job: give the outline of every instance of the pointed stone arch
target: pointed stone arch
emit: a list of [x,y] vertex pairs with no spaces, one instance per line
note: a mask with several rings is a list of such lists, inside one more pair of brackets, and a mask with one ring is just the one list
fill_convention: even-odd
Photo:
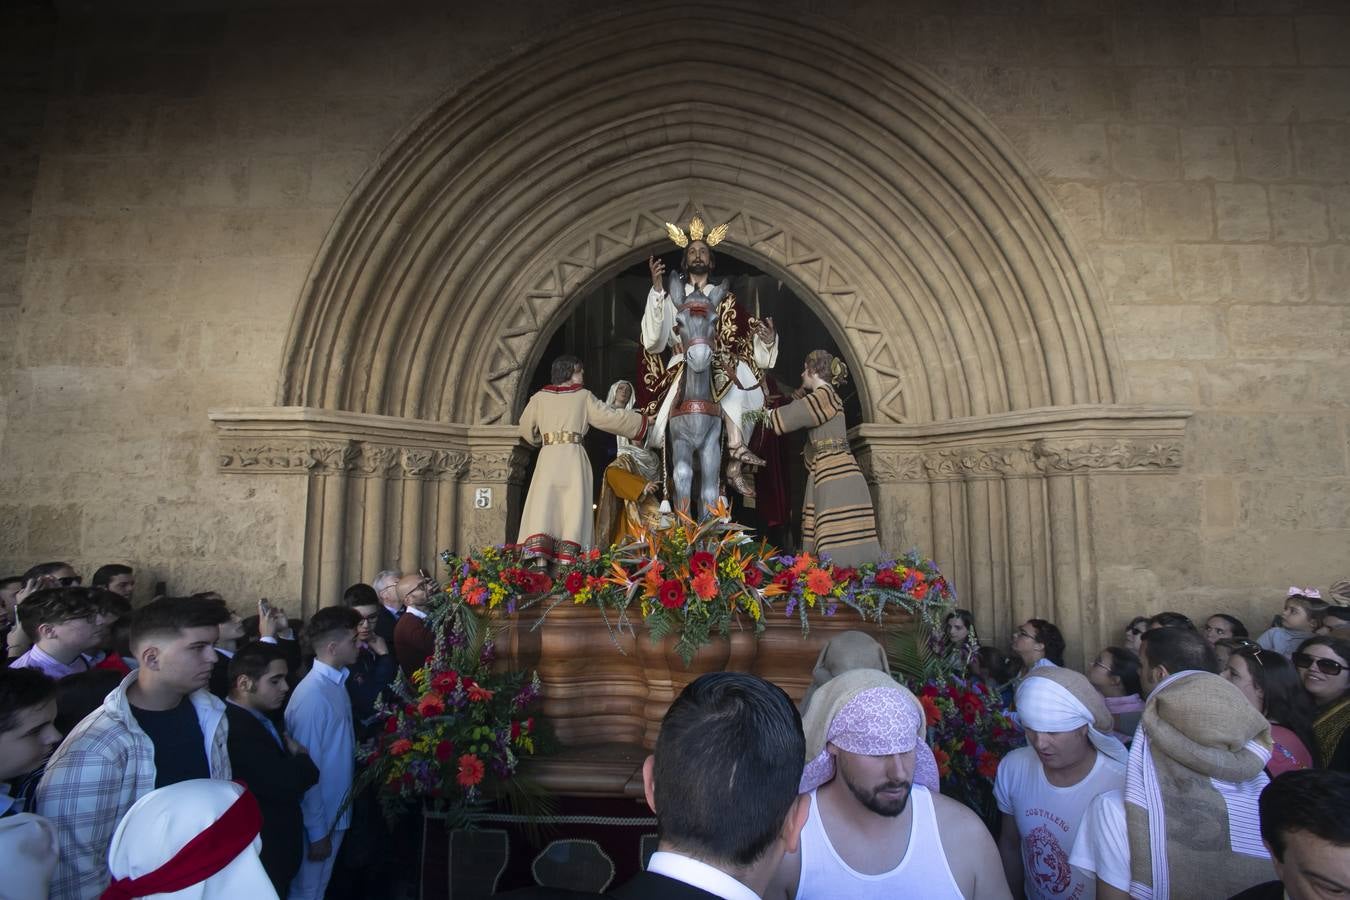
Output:
[[476,424],[509,422],[523,365],[544,326],[571,292],[599,267],[661,240],[660,221],[697,205],[733,220],[732,243],[800,282],[861,365],[860,384],[873,422],[924,422],[1051,406],[1117,402],[1121,383],[1101,299],[1039,182],[985,118],[927,71],[890,60],[823,22],[784,21],[736,8],[680,4],[605,15],[581,23],[574,32],[524,53],[436,106],[397,140],[349,199],[317,260],[291,328],[279,391],[281,404]]

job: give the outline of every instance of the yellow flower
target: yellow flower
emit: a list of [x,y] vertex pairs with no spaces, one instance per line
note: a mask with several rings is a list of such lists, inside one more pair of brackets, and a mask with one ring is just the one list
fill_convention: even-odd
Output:
[[577,593],[574,597],[574,604],[582,604],[586,602],[590,599],[591,591],[590,587],[586,587],[577,592]]

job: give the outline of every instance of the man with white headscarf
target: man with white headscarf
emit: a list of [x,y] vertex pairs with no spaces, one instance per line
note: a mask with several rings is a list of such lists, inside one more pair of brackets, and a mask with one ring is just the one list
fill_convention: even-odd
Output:
[[764,897],[779,900],[903,898],[1009,898],[994,843],[982,821],[964,805],[938,794],[938,769],[931,750],[924,741],[925,717],[917,698],[885,673],[870,668],[846,672],[817,689],[803,716],[807,761],[799,790],[810,797],[810,810],[797,853],[788,854]]
[[1014,893],[1022,891],[1029,900],[1053,900],[1094,897],[1095,877],[1071,867],[1069,857],[1080,822],[1091,801],[1102,792],[1124,788],[1127,751],[1111,733],[1113,719],[1100,694],[1083,674],[1061,667],[1033,668],[1017,689],[1016,705],[1029,745],[1012,751],[1000,762],[995,783],[995,798],[1003,816],[999,846],[1008,883]]
[[113,880],[102,895],[103,900],[133,900],[144,896],[168,900],[276,900],[277,895],[260,861],[262,815],[256,798],[240,783],[221,780],[193,779],[154,790],[134,803],[117,827],[108,852],[108,868]]

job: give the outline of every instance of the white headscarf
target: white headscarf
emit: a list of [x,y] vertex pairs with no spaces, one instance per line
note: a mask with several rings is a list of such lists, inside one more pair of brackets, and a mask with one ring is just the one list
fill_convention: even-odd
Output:
[[1072,731],[1087,726],[1089,740],[1098,751],[1124,765],[1129,755],[1122,743],[1110,733],[1113,727],[1113,719],[1102,698],[1084,675],[1064,667],[1041,667],[1032,670],[1017,689],[1015,702],[1020,722],[1032,730],[1053,733]]
[[[235,782],[207,779],[193,779],[154,790],[133,804],[116,828],[108,853],[109,870],[113,879],[138,879],[158,871],[177,856],[189,842],[206,832],[239,802],[256,806],[256,800],[246,794],[246,788]],[[252,842],[215,872],[205,874],[202,880],[174,892],[143,894],[133,891],[122,896],[161,898],[165,900],[273,900],[278,897],[260,861],[261,839],[254,830]]]
[[[635,443],[619,434],[616,438],[617,444],[617,451],[620,456],[627,455],[632,459],[637,473],[648,481],[659,481],[661,474],[661,460],[659,454]],[[616,405],[616,397],[619,386],[626,385],[629,389],[629,398],[623,409],[635,410],[636,393],[632,384],[625,380],[618,380],[612,384],[606,398],[606,404],[612,407]]]

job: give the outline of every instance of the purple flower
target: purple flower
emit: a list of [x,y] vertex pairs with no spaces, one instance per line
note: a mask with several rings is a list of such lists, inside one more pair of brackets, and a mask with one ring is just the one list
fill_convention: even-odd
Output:
[[797,605],[797,597],[793,596],[788,601],[785,608],[785,617],[791,617],[793,614]]

